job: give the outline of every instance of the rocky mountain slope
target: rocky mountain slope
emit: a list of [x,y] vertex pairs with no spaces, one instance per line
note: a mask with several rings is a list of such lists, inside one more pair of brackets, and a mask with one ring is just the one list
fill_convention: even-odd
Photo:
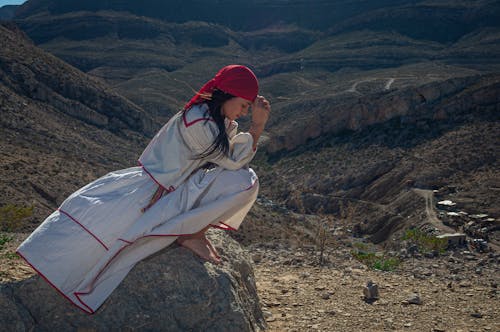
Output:
[[19,6],[17,5],[6,5],[1,7],[0,8],[0,20],[8,20],[12,19],[15,15],[15,12]]
[[0,29],[0,41],[3,46],[0,50],[0,106],[3,112],[0,118],[1,190],[1,206],[34,207],[30,220],[36,224],[60,204],[65,197],[78,187],[110,170],[121,167],[135,165],[135,160],[157,125],[141,108],[113,92],[102,81],[91,77],[38,48],[20,31],[10,26],[2,25]]
[[[433,226],[425,210],[425,201],[414,189],[426,189],[433,195],[432,206],[441,200],[449,199],[456,203],[453,212],[463,211],[471,215],[486,214],[498,219],[498,152],[496,148],[500,135],[498,105],[498,75],[478,78],[458,93],[454,93],[432,107],[432,112],[424,111],[426,105],[409,107],[412,111],[365,127],[348,130],[331,130],[329,135],[320,130],[329,123],[320,116],[300,129],[305,135],[296,135],[295,129],[286,130],[282,144],[290,144],[292,151],[272,154],[259,165],[262,182],[269,184],[261,189],[269,198],[286,205],[296,211],[333,213],[339,215],[348,205],[352,211],[351,219],[356,221],[350,226],[362,235],[370,233],[372,241],[379,242],[391,239],[396,243],[401,240],[401,235],[408,226]],[[390,108],[382,106],[379,110],[369,109],[371,103],[362,103],[358,114],[355,108],[347,109],[345,121],[356,127],[359,118],[376,120],[376,116],[384,117],[383,111]],[[498,221],[486,221],[486,215],[483,220],[473,220],[474,228],[489,233],[489,239],[498,244]],[[399,99],[388,96],[388,105],[405,107],[412,99]],[[454,226],[463,226],[472,220],[465,216]],[[454,80],[446,83],[457,88],[459,84]],[[473,98],[481,100],[478,104],[471,106]],[[446,220],[448,211],[443,211],[441,218]],[[471,237],[480,235],[472,232]],[[397,236],[392,233],[399,230]]]

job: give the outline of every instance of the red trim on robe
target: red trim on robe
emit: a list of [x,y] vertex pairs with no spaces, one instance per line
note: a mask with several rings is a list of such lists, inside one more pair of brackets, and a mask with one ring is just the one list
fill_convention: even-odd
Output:
[[85,304],[85,307],[89,309],[91,311],[88,311],[83,308],[66,295],[64,292],[57,287],[42,273],[29,262],[27,258],[22,255],[19,251],[16,251],[17,256],[18,255],[32,268],[52,287],[65,298],[71,303],[79,309],[86,313],[87,314],[92,314],[95,312],[89,308]]
[[168,187],[168,188],[163,185],[158,181],[155,178],[146,168],[138,159],[138,163],[141,168],[145,171],[154,182],[162,188],[168,193],[175,191],[175,187],[171,186]]
[[200,121],[206,120],[207,121],[212,121],[216,122],[211,118],[199,118],[194,120],[190,122],[187,122],[187,119],[186,114],[189,110],[185,112],[183,112],[182,116],[185,127],[187,128],[196,123]]
[[79,222],[72,216],[68,213],[60,208],[56,209],[61,213],[65,215],[70,218],[70,219],[76,223],[81,227],[88,233],[93,237],[107,250],[109,250],[107,246],[104,244],[102,240],[101,240],[87,228]]

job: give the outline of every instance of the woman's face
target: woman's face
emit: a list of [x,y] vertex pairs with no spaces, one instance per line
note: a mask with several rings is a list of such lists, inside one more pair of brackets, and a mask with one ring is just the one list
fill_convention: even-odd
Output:
[[228,100],[222,105],[221,109],[222,113],[227,119],[231,120],[235,120],[242,116],[246,116],[252,103],[244,98],[239,97],[235,97]]

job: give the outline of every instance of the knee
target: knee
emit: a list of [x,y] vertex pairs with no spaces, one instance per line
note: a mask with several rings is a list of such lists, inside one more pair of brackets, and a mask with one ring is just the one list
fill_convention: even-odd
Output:
[[249,169],[229,170],[223,170],[223,176],[224,180],[233,185],[239,186],[240,190],[251,191],[258,190],[258,178],[255,172],[250,168]]

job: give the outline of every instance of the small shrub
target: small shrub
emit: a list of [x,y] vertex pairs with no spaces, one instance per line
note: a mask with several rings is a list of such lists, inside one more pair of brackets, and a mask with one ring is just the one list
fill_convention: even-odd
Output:
[[392,271],[396,269],[396,267],[400,264],[399,259],[392,257],[388,257],[390,258],[384,258],[376,260],[372,265],[374,269],[385,271]]
[[369,245],[365,243],[361,242],[356,242],[351,245],[359,251],[368,251],[369,247]]
[[442,254],[445,252],[448,246],[448,241],[445,239],[441,239],[436,237],[421,230],[414,228],[415,229],[410,229],[406,231],[404,237],[403,235],[403,240],[411,241],[413,243],[417,246],[420,252],[425,253],[436,251]]
[[10,260],[19,259],[19,256],[14,252],[9,252],[4,255],[5,257],[6,258]]
[[13,239],[12,237],[6,234],[0,234],[0,250],[4,249],[5,244],[9,242]]
[[16,231],[22,227],[22,222],[24,219],[33,215],[33,206],[25,207],[17,206],[13,204],[8,204],[0,208],[0,231],[12,232]]
[[370,268],[383,271],[392,271],[396,269],[400,262],[399,259],[393,257],[379,256],[374,253],[370,253],[359,251],[353,251],[352,253],[353,257]]

